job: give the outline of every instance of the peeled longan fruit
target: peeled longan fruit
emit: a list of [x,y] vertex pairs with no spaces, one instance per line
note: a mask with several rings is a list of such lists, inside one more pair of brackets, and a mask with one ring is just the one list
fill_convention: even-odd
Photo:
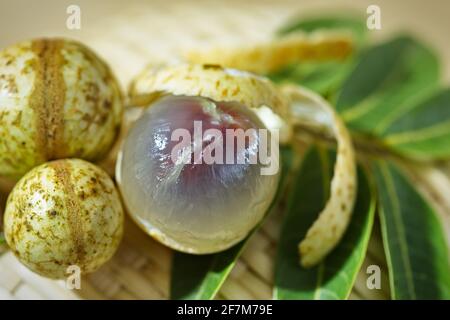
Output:
[[65,278],[68,266],[77,265],[82,273],[93,272],[112,257],[120,242],[123,231],[123,211],[119,196],[112,180],[105,172],[96,166],[83,160],[71,159],[67,160],[59,160],[43,164],[31,170],[18,182],[9,196],[4,215],[4,232],[7,243],[12,251],[25,266],[43,276],[51,278]]
[[[219,102],[203,97],[177,96],[167,95],[154,102],[135,123],[129,131],[118,158],[116,174],[124,202],[132,218],[149,234],[166,245],[177,250],[190,253],[201,254],[211,253],[227,249],[241,240],[261,221],[275,195],[279,178],[279,171],[266,175],[260,173],[264,166],[261,162],[251,163],[250,158],[256,154],[261,146],[262,138],[257,130],[266,128],[253,111],[240,103],[236,102]],[[245,131],[252,128],[244,148],[237,148],[237,140],[235,140],[235,148],[230,150],[227,145],[232,138],[226,134],[228,129]],[[183,147],[179,147],[184,141],[178,133],[179,128],[188,133],[191,139]],[[214,143],[219,143],[223,151],[222,155],[212,151]],[[213,161],[205,156],[218,156]],[[199,124],[202,130],[198,136]]]

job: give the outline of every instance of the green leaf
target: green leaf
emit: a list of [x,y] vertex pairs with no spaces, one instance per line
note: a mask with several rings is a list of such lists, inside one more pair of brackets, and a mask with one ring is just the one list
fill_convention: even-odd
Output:
[[185,300],[213,299],[231,271],[235,264],[237,259],[240,255],[248,238],[242,241],[228,250],[215,254],[196,256],[178,252],[174,254],[172,265],[171,288],[171,299]]
[[439,65],[438,60],[434,53],[420,43],[408,37],[398,37],[388,42],[371,48],[362,54],[357,65],[344,84],[337,100],[336,107],[350,128],[362,132],[374,135],[381,135],[395,121],[404,115],[419,101],[429,96],[437,88],[439,77]]
[[422,196],[418,193],[408,180],[395,166],[381,160],[376,163],[375,172],[379,193],[379,209],[384,248],[386,253],[391,287],[391,294],[394,299],[450,299],[450,271],[448,251],[443,231],[435,212]]
[[355,16],[340,14],[335,15],[304,18],[300,17],[284,26],[278,31],[278,34],[283,35],[296,31],[312,32],[319,30],[348,30],[352,32],[358,45],[362,44],[365,40],[367,33],[367,29],[365,20]]
[[7,252],[7,243],[3,232],[0,232],[0,257],[3,253]]
[[340,86],[351,71],[353,66],[353,59],[344,62],[340,61],[318,62],[307,62],[285,68],[268,76],[273,81],[279,83],[296,83],[312,90],[326,97],[332,97],[335,92],[337,92]]
[[303,239],[308,229],[316,219],[318,214],[324,206],[328,196],[330,181],[332,175],[334,156],[322,150],[313,147],[307,154],[296,177],[296,184],[290,195],[290,200],[281,232],[276,263],[274,297],[278,299],[344,299],[348,297],[365,256],[373,224],[375,207],[375,197],[372,185],[363,171],[359,167],[358,176],[358,194],[352,219],[343,238],[336,248],[315,268],[305,269],[299,265],[298,246],[299,241]]
[[416,105],[407,113],[403,115],[391,124],[384,134],[384,142],[391,148],[407,156],[422,159],[431,159],[446,158],[450,157],[450,89],[446,89],[439,92],[424,102]]
[[[171,299],[213,299],[231,271],[251,235],[258,229],[258,225],[246,238],[236,245],[231,248],[219,253],[206,255],[192,255],[179,252],[175,252],[172,263],[171,288]],[[280,153],[282,164],[282,171],[277,194],[268,212],[269,213],[276,207],[283,194],[285,183],[292,165],[293,159],[293,151],[289,148],[281,148]]]
[[[285,68],[268,76],[275,82],[290,82],[299,84],[325,96],[332,96],[339,88],[353,68],[355,60],[353,56],[345,61],[307,62]],[[278,34],[282,35],[297,31],[313,32],[319,30],[349,30],[354,36],[357,51],[362,46],[366,37],[367,29],[364,20],[350,16],[338,15],[318,18],[308,18],[304,19],[300,18],[297,22],[290,23],[281,29]]]

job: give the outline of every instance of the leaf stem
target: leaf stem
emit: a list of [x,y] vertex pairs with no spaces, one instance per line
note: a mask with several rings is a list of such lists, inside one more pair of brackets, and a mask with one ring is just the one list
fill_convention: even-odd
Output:
[[0,246],[5,245],[6,245],[6,240],[3,232],[0,232]]
[[[376,139],[353,132],[351,132],[352,141],[355,149],[360,155],[375,157],[402,159],[406,159],[393,151]],[[329,145],[335,145],[335,140],[332,135],[328,133],[325,129],[316,126],[304,124],[296,125],[295,134],[295,138],[300,140],[311,139],[325,143]],[[408,159],[409,161],[414,162],[414,160]]]
[[8,251],[7,249],[8,249],[7,243],[3,232],[0,231],[0,256]]

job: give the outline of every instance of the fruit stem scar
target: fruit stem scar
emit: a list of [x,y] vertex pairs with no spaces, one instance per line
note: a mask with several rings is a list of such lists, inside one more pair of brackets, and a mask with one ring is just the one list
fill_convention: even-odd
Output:
[[38,58],[36,64],[36,77],[34,85],[34,90],[30,98],[29,102],[36,114],[37,137],[36,135],[38,150],[41,150],[44,160],[49,160],[57,158],[63,154],[63,115],[66,89],[61,67],[64,63],[64,58],[61,53],[61,49],[63,45],[62,40],[41,39],[32,42],[32,49],[36,54]]
[[83,227],[81,219],[81,209],[77,201],[77,197],[71,181],[71,168],[69,164],[63,161],[55,161],[50,163],[55,172],[56,180],[61,183],[64,192],[66,196],[64,197],[65,201],[64,205],[66,208],[68,225],[74,245],[76,258],[76,264],[81,268],[83,268],[83,263],[86,252],[85,245]]

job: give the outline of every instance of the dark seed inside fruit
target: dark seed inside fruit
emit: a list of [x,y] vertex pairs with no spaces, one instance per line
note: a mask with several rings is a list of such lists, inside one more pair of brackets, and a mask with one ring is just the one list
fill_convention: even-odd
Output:
[[199,252],[212,252],[224,249],[243,238],[263,216],[275,193],[278,175],[261,175],[261,165],[258,161],[258,152],[261,142],[259,129],[265,129],[262,123],[252,111],[237,102],[215,102],[205,98],[168,96],[160,100],[150,107],[132,128],[125,142],[120,170],[122,191],[127,205],[133,217],[149,232],[157,231],[159,237],[165,237],[165,243],[181,250]]

